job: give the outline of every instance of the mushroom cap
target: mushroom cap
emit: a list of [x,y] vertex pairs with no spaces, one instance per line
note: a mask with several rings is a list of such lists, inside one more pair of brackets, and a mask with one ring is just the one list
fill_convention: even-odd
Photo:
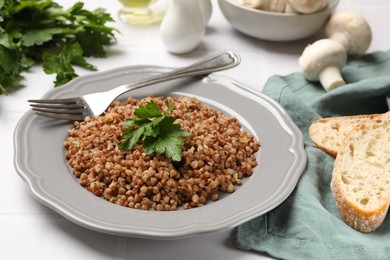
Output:
[[289,5],[297,12],[306,14],[313,13],[317,12],[321,10],[327,6],[328,0],[286,0]]
[[239,2],[244,5],[250,7],[257,9],[259,9],[264,11],[277,12],[284,12],[286,4],[285,1],[275,0],[240,0]]
[[347,56],[346,52],[344,48],[339,42],[329,39],[321,39],[306,47],[298,61],[301,68],[306,79],[313,81],[318,81],[320,72],[325,68],[329,66],[335,66],[341,69],[343,67],[344,67],[347,61]]
[[285,1],[275,0],[271,0],[267,2],[269,3],[268,4],[267,9],[266,11],[279,12],[283,12],[285,11],[285,7],[286,5]]
[[260,9],[264,3],[264,0],[240,0],[237,2],[243,5],[251,8]]
[[332,16],[327,23],[325,27],[325,35],[329,38],[333,38],[340,37],[340,35],[336,36],[336,34],[342,34],[345,39],[340,41],[346,50],[349,55],[359,55],[364,54],[370,45],[372,40],[372,34],[371,29],[368,23],[364,17],[360,14],[356,12],[350,11],[340,11]]

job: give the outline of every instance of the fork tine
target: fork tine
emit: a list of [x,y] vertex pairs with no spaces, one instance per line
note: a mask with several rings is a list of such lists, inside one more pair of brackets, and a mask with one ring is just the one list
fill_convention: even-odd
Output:
[[88,105],[84,103],[82,98],[67,98],[65,99],[46,99],[28,100],[32,109],[37,115],[58,119],[68,120],[75,121],[82,121],[88,114]]
[[39,103],[56,104],[77,104],[77,99],[73,98],[68,98],[64,99],[36,99],[28,100],[28,102],[35,103]]
[[83,108],[85,107],[81,104],[56,104],[38,103],[36,104],[30,104],[31,107],[36,108],[45,108],[62,109],[72,109]]
[[32,110],[38,112],[50,113],[57,114],[72,114],[74,115],[78,114],[83,115],[84,110],[85,111],[83,108],[75,109],[63,109],[53,108],[55,109],[49,108],[39,108],[33,107]]
[[42,112],[35,112],[37,115],[51,118],[58,119],[73,121],[83,121],[85,117],[84,115],[78,115],[62,114],[58,114]]

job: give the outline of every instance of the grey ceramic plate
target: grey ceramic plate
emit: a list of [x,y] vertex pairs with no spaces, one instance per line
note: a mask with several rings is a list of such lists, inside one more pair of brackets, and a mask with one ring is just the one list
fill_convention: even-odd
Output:
[[[304,151],[302,134],[280,105],[269,98],[229,78],[218,75],[211,75],[204,78],[189,78],[156,85],[134,91],[130,94],[137,99],[150,94],[169,96],[194,96],[212,106],[238,118],[244,128],[256,136],[261,142],[261,149],[256,155],[259,164],[251,177],[245,179],[244,183],[233,193],[225,196],[217,202],[211,202],[202,207],[171,212],[144,211],[120,206],[108,202],[102,198],[97,197],[83,188],[73,176],[65,158],[66,152],[63,145],[68,129],[72,127],[71,123],[36,116],[31,110],[26,112],[17,124],[14,135],[15,156],[14,163],[17,171],[29,186],[35,198],[71,221],[89,229],[112,234],[160,239],[176,239],[203,233],[227,230],[267,212],[282,203],[292,192],[306,164],[306,155]],[[98,72],[77,78],[65,86],[49,91],[44,98],[61,98],[77,96],[92,92],[101,91],[151,75],[167,71],[168,68],[152,66],[130,66],[103,72]]]

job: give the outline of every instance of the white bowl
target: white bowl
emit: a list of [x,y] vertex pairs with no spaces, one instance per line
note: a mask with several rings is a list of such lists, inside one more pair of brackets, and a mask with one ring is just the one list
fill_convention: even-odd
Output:
[[269,12],[243,6],[236,2],[238,0],[219,0],[219,5],[222,12],[225,17],[235,29],[247,35],[264,40],[275,41],[290,41],[305,38],[321,30],[338,5],[339,0],[328,0],[328,4],[327,8],[319,12],[311,14],[303,14],[281,13]]

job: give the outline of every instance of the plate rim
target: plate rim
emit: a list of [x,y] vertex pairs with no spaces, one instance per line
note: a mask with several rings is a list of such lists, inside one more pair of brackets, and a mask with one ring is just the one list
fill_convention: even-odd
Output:
[[[35,178],[40,178],[33,173],[26,165],[20,165],[19,160],[18,135],[21,124],[34,113],[29,109],[19,120],[14,131],[14,166],[18,174],[28,185],[34,197],[43,204],[57,212],[72,222],[93,230],[111,234],[138,237],[158,239],[178,239],[205,233],[220,231],[231,229],[256,217],[262,215],[280,205],[293,192],[306,165],[307,161],[307,157],[304,148],[304,141],[303,134],[288,115],[285,109],[277,102],[259,91],[252,89],[229,77],[216,74],[210,74],[202,79],[217,82],[224,82],[232,88],[238,88],[242,91],[258,97],[264,100],[279,113],[279,117],[293,133],[290,148],[294,147],[294,161],[284,179],[278,190],[283,187],[283,192],[276,194],[275,192],[258,206],[246,211],[245,217],[241,216],[239,220],[234,220],[235,215],[231,216],[220,223],[212,223],[208,225],[190,224],[184,228],[168,231],[164,229],[159,230],[143,228],[134,232],[130,232],[99,224],[94,221],[88,220],[88,216],[83,218],[74,214],[67,209],[67,205],[60,205],[54,201],[52,201],[45,196],[45,191],[40,189],[40,185],[37,185]],[[156,73],[173,69],[169,67],[149,65],[130,65],[109,70],[93,73],[78,77],[61,88],[49,90],[43,97],[57,96],[77,91],[79,85],[85,81],[91,79],[96,79],[96,77],[104,77],[113,73],[133,72],[141,70]],[[31,120],[30,124],[35,120]],[[265,208],[263,204],[267,204]]]

